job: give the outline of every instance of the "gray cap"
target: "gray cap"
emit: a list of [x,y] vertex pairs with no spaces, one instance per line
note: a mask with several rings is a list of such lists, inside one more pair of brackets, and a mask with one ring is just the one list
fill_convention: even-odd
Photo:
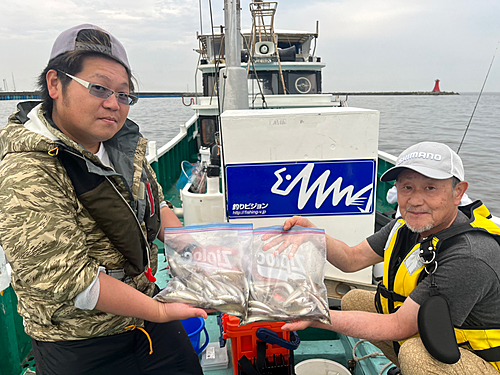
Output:
[[405,169],[411,169],[427,177],[435,179],[446,179],[455,177],[462,181],[464,180],[464,168],[460,157],[449,147],[443,143],[431,142],[422,142],[408,148],[399,155],[396,166],[386,171],[380,178],[381,181],[388,181],[395,180],[399,174]]
[[[71,51],[80,50],[85,50],[99,52],[110,56],[125,66],[130,72],[130,68],[126,52],[122,44],[112,35],[108,32],[97,26],[89,24],[81,24],[83,25],[76,26],[65,31],[60,34],[55,41],[51,52],[49,61],[61,54]],[[83,30],[90,30],[88,29],[100,30],[109,37],[109,45],[100,44],[89,41],[82,42],[77,40],[78,34]]]

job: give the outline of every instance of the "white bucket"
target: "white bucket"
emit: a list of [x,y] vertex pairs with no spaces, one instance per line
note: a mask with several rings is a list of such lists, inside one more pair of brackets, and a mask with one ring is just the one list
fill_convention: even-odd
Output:
[[353,375],[345,367],[338,363],[330,360],[322,359],[311,359],[300,362],[295,367],[296,375],[312,375],[310,374],[319,375]]

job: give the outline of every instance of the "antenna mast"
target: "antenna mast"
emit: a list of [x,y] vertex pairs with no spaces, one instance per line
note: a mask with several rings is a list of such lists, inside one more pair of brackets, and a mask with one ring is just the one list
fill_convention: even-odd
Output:
[[221,113],[225,110],[236,109],[249,109],[248,100],[247,75],[245,69],[241,67],[241,37],[240,14],[240,0],[224,0],[225,22],[225,57],[226,67],[221,70],[219,79],[221,91],[220,93],[222,102]]
[[[278,63],[283,92],[286,96],[285,84],[277,44],[277,40],[274,29],[274,18],[278,2],[270,2],[256,1],[251,3],[250,4],[250,10],[252,14],[253,22],[252,30],[250,55],[253,61],[258,62],[264,62],[277,61]],[[256,51],[256,44],[262,42],[272,42],[275,50],[270,53],[268,52],[266,46],[266,51]],[[247,74],[250,66],[250,63],[247,69]],[[261,55],[267,55],[264,57]]]

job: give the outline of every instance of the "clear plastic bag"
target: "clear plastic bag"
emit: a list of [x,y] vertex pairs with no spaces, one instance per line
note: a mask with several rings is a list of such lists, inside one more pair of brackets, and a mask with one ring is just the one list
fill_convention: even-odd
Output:
[[250,253],[252,224],[230,224],[207,224],[165,229],[165,251],[173,279],[168,282],[167,287],[158,293],[154,298],[162,302],[177,302],[186,303],[200,308],[213,309],[242,318],[246,316],[248,300],[248,287],[246,273],[247,266],[243,263],[244,255]]
[[207,181],[206,162],[196,162],[191,170],[191,174],[189,178],[191,185],[188,192],[202,194],[206,193]]
[[[288,231],[283,231],[281,226],[254,229],[253,240],[252,263],[251,269],[248,273],[250,289],[247,318],[240,323],[245,324],[261,320],[289,321],[296,320],[318,320],[326,324],[331,324],[327,299],[327,292],[324,282],[324,277],[326,261],[326,242],[324,230],[320,229],[295,226]],[[261,250],[267,242],[261,238],[275,237],[280,235],[281,243],[266,251]],[[276,255],[275,251],[282,243],[290,244],[284,251]],[[289,257],[290,252],[293,247],[297,249],[294,255]]]

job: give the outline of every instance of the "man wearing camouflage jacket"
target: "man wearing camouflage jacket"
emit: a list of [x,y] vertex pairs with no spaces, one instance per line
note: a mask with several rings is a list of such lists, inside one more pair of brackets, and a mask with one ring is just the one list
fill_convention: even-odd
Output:
[[156,237],[163,239],[162,229],[166,226],[181,226],[180,222],[164,203],[162,191],[145,157],[147,140],[141,137],[138,126],[127,118],[128,110],[138,100],[132,94],[134,87],[126,53],[120,42],[107,32],[93,25],[80,25],[62,33],[54,44],[49,63],[39,78],[43,102],[26,102],[18,104],[18,111],[9,118],[9,124],[0,131],[0,239],[12,269],[12,285],[19,299],[18,311],[25,321],[25,330],[32,338],[37,374],[131,374],[166,373],[201,374],[198,359],[179,320],[197,316],[206,317],[206,311],[181,304],[162,304],[152,298],[156,288],[153,275],[156,271],[158,248],[152,243]]

